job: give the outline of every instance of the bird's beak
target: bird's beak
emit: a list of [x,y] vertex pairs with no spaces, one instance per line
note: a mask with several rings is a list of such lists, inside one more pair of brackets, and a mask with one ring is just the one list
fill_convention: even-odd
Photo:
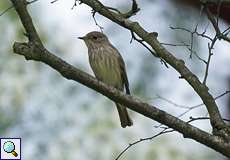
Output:
[[78,37],[78,39],[84,40],[84,37]]

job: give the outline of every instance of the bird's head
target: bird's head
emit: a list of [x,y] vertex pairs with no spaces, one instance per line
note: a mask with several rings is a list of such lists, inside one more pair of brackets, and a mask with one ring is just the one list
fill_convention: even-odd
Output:
[[95,45],[108,42],[108,39],[106,35],[102,33],[97,31],[92,31],[94,32],[91,32],[82,37],[77,37],[80,39],[84,40],[84,41],[89,48],[91,45]]

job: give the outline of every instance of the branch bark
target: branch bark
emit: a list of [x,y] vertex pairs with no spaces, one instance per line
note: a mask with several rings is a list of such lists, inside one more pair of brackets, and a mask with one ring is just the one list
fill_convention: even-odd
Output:
[[[35,60],[47,64],[61,74],[65,78],[76,81],[106,96],[116,102],[120,103],[137,112],[153,120],[155,120],[170,127],[179,132],[186,138],[190,138],[207,146],[219,152],[228,157],[230,157],[230,143],[219,136],[212,135],[197,128],[151,105],[129,95],[127,95],[97,80],[93,77],[69,64],[48,51],[43,45],[36,31],[31,18],[27,10],[26,5],[27,5],[26,0],[11,0],[20,18],[28,36],[29,42],[25,43],[21,43],[15,42],[13,48],[15,53],[22,55],[28,60]],[[139,24],[125,19],[114,13],[109,11],[105,8],[104,8],[100,2],[93,0],[88,1],[81,1],[93,6],[95,10],[99,12],[103,15],[110,18],[117,23],[131,30],[141,37],[155,49],[161,58],[165,60],[179,71],[184,78],[194,87],[194,89],[199,91],[198,94],[202,97],[205,104],[210,106],[208,109],[214,108],[214,111],[210,113],[214,119],[215,126],[220,126],[224,125],[218,111],[214,100],[211,95],[207,91],[207,87],[202,85],[198,79],[186,68],[182,60],[177,59],[160,45],[158,41],[147,32],[141,28]]]

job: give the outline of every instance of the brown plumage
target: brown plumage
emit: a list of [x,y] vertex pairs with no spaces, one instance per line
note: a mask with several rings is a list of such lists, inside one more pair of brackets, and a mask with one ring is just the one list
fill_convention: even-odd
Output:
[[[103,33],[95,31],[88,33],[85,37],[80,37],[78,38],[83,39],[88,49],[88,52],[90,65],[97,79],[102,81],[107,84],[112,86],[122,91],[123,91],[125,86],[126,92],[128,94],[130,94],[129,88],[129,84],[126,72],[125,65],[125,64],[120,54],[116,48],[110,43],[107,37]],[[124,129],[126,126],[130,126],[133,124],[132,121],[129,116],[127,110],[123,105],[116,103],[117,109],[119,114],[121,125]]]

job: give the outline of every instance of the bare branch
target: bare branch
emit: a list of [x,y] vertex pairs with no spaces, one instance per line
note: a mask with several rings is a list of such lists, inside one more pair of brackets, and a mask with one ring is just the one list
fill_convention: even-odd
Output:
[[28,37],[29,41],[38,43],[42,45],[42,43],[40,39],[32,22],[32,21],[31,17],[30,17],[28,12],[25,12],[26,8],[27,5],[33,3],[31,2],[35,2],[36,1],[28,2],[25,0],[18,0],[18,2],[14,0],[11,0],[12,4],[13,2],[14,7],[18,13],[18,14],[20,17],[21,21],[24,26],[26,26],[28,27],[25,27],[26,33]]
[[160,136],[161,135],[175,131],[175,130],[168,128],[163,129],[161,132],[160,132],[150,137],[144,138],[142,138],[132,143],[131,143],[120,153],[119,154],[115,159],[116,160],[117,160],[127,151],[132,147],[135,145],[148,140],[153,140],[155,138]]
[[[179,118],[183,116],[192,110],[200,107],[204,105],[204,103],[199,103],[201,104],[198,104],[188,108],[189,109],[183,112],[177,116]],[[214,98],[216,100],[228,94],[230,94],[230,91],[224,91],[226,92],[222,93]]]
[[0,16],[1,16],[8,12],[10,9],[14,8],[13,4],[12,6],[11,6],[6,9],[1,13],[0,12]]
[[28,1],[27,4],[28,5],[38,1],[39,0],[30,0],[32,1]]
[[[154,56],[158,58],[160,58],[161,63],[165,65],[167,69],[168,67],[169,69],[169,67],[166,62],[166,61],[161,58],[151,49],[144,43],[144,40],[140,39],[137,38],[133,32],[131,32],[131,38],[130,42],[131,44],[133,40],[137,41],[138,42],[142,45]],[[155,32],[151,33],[153,34],[153,36],[157,37],[158,34]]]
[[216,97],[215,96],[215,100],[216,100],[226,95],[226,94],[230,94],[230,91],[225,91],[225,92]]
[[223,33],[226,37],[227,36],[230,30],[230,26],[224,30]]
[[54,0],[49,3],[54,3],[58,1],[59,0]]
[[212,51],[214,47],[215,43],[217,39],[217,37],[215,37],[212,42],[210,46],[210,43],[208,43],[208,51],[209,53],[207,62],[205,72],[204,81],[203,79],[203,84],[206,84],[207,79],[208,75],[209,68],[212,55],[213,55]]
[[196,34],[198,36],[204,37],[205,38],[211,41],[212,41],[212,38],[205,34],[207,32],[205,31],[201,33],[197,32],[197,30],[192,31],[188,29],[181,27],[176,27],[170,26],[171,29],[176,30],[180,30],[185,31],[191,34]]
[[[0,16],[4,15],[6,13],[11,9],[15,7],[12,5],[6,9],[1,13],[0,12]],[[27,3],[27,4],[31,4],[39,0],[33,0],[28,2]]]
[[[210,118],[208,117],[190,117],[190,120],[187,122],[189,123],[199,120],[210,120]],[[230,119],[223,118],[224,121],[230,122]]]
[[98,24],[96,19],[95,16],[96,13],[93,9],[92,12],[91,11],[93,19],[96,25],[97,26],[98,26],[101,31],[102,33],[104,28],[100,25]]
[[[192,106],[191,107],[179,104],[176,103],[172,101],[161,96],[158,95],[155,97],[163,100],[169,103],[170,104],[171,104],[179,108],[185,109],[187,110],[183,112],[178,115],[177,118],[180,118],[185,115],[191,111],[204,105],[204,103],[202,103]],[[230,94],[230,91],[224,91],[226,92],[222,93],[214,98],[216,100],[228,94]],[[160,124],[158,125],[153,127],[157,128],[162,127],[162,124]]]
[[184,105],[177,104],[176,102],[173,102],[173,101],[159,95],[156,95],[156,99],[160,99],[170,104],[171,104],[176,107],[184,109],[189,109],[192,108]]
[[[190,54],[190,58],[193,58],[191,57],[193,53],[194,53],[196,57],[204,63],[205,63],[206,66],[205,71],[204,77],[203,84],[206,85],[206,81],[207,81],[208,74],[211,58],[212,54],[213,55],[212,51],[216,42],[216,41],[218,37],[218,36],[217,34],[214,38],[208,37],[210,36],[205,35],[206,31],[206,28],[203,33],[198,33],[197,30],[197,24],[194,30],[195,31],[189,31],[191,30],[181,27],[170,27],[171,29],[176,30],[182,30],[187,32],[191,34],[191,47],[187,49],[189,49],[191,53]],[[208,53],[209,53],[207,61],[200,57],[197,53],[193,51],[193,37],[195,33],[198,37],[199,36],[206,38],[211,41],[211,46],[208,42]]]
[[161,42],[161,45],[173,46],[177,47],[186,46],[184,47],[189,47],[189,45],[184,43],[180,44],[167,43]]

